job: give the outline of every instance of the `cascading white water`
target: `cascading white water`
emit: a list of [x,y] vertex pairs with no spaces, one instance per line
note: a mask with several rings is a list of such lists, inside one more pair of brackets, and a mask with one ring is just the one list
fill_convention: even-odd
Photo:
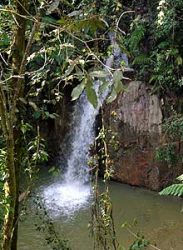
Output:
[[[71,215],[77,210],[81,208],[86,206],[89,199],[91,195],[91,188],[89,182],[89,172],[88,168],[87,163],[89,156],[89,151],[90,145],[94,142],[95,134],[94,126],[96,117],[99,111],[100,106],[105,98],[105,95],[100,96],[99,100],[99,104],[96,109],[88,102],[85,91],[79,99],[75,106],[75,109],[73,113],[73,125],[71,128],[71,133],[70,137],[72,138],[71,147],[70,145],[72,151],[67,160],[67,169],[64,175],[61,183],[56,183],[48,187],[44,190],[44,194],[46,205],[50,208],[56,210],[57,214],[61,212],[66,215]],[[96,82],[96,91],[98,86],[98,82]]]
[[[88,170],[87,163],[89,156],[89,150],[90,146],[94,141],[95,133],[94,128],[95,120],[100,108],[108,93],[110,88],[110,78],[109,81],[109,89],[104,93],[98,95],[98,106],[96,109],[88,102],[85,91],[81,96],[75,106],[73,114],[73,124],[71,127],[70,138],[72,138],[71,143],[71,152],[67,159],[67,169],[63,177],[63,179],[60,183],[56,183],[46,188],[43,193],[45,201],[47,207],[54,211],[54,214],[57,215],[62,214],[71,216],[75,211],[87,206],[88,201],[91,196],[91,188],[89,182],[89,175]],[[111,41],[114,46],[114,54],[109,57],[106,63],[106,67],[111,67],[115,61],[120,60],[121,52],[113,36],[111,36]],[[96,92],[98,92],[98,88],[101,82],[97,81],[94,83]]]
[[73,118],[75,122],[75,126],[74,133],[72,132],[73,136],[72,147],[72,152],[67,162],[68,168],[64,176],[65,182],[69,184],[74,183],[85,184],[88,180],[89,176],[88,175],[88,169],[87,164],[89,147],[93,143],[95,134],[94,131],[94,125],[96,116],[98,112],[98,107],[96,110],[88,101],[85,93],[83,93],[75,107],[74,117]]

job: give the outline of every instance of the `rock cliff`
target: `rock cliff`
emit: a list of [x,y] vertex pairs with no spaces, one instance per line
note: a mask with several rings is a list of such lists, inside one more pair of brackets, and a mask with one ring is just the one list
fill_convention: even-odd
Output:
[[103,117],[106,128],[116,134],[116,139],[118,143],[117,149],[110,147],[109,149],[111,157],[114,163],[114,174],[113,179],[121,182],[131,184],[129,185],[143,186],[153,190],[159,190],[163,187],[169,184],[179,171],[179,167],[175,165],[172,169],[164,163],[157,162],[155,159],[155,150],[161,142],[162,138],[162,124],[163,118],[161,106],[161,102],[157,96],[151,93],[150,89],[143,83],[138,81],[133,81],[128,84],[126,91],[120,94],[114,102],[104,107]]

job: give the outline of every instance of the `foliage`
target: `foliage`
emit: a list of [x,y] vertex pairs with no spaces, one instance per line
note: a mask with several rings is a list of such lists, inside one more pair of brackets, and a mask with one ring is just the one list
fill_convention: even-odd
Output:
[[150,244],[148,240],[144,239],[144,236],[136,235],[138,236],[138,240],[137,238],[130,247],[129,250],[144,250],[148,248],[146,247],[150,245],[148,244]]
[[179,50],[173,46],[168,46],[163,43],[160,43],[156,51],[152,54],[152,59],[155,61],[153,62],[154,68],[154,72],[151,77],[150,82],[154,82],[158,90],[165,90],[172,89],[176,91],[182,87],[182,79],[180,75],[182,73],[180,73],[182,65],[182,58],[179,53]]
[[183,133],[183,118],[181,114],[174,114],[174,115],[165,120],[165,121],[162,127],[163,128],[164,136],[164,143],[156,149],[155,157],[157,161],[167,162],[169,166],[173,166],[175,164],[179,162],[182,162],[182,156],[177,155],[177,153],[179,153],[180,144],[182,143]]
[[47,152],[45,140],[41,138],[39,130],[39,125],[37,128],[37,133],[36,135],[34,130],[32,126],[28,123],[23,124],[23,120],[21,124],[22,140],[22,144],[24,148],[23,150],[22,148],[22,167],[23,169],[22,174],[29,178],[28,179],[27,184],[29,189],[30,189],[36,176],[37,172],[38,171],[36,167],[39,165],[44,163],[48,161],[49,156]]
[[176,114],[167,119],[163,125],[163,130],[166,136],[167,136],[171,139],[169,140],[176,140],[181,141],[183,138],[183,116],[180,114]]
[[[166,161],[172,165],[178,162],[180,162],[181,165],[183,161],[182,155],[178,156],[177,153],[177,144],[179,148],[180,147],[183,137],[183,118],[181,114],[176,114],[167,119],[163,125],[163,130],[165,134],[166,139],[168,140],[168,144],[164,147],[162,147],[162,151],[157,150],[156,154],[158,155],[157,159],[161,160],[162,161]],[[179,196],[183,196],[183,184],[181,183],[177,183],[179,184],[173,184],[167,187],[160,192],[160,195],[168,195]],[[177,180],[181,182],[183,181],[182,175],[177,178]]]
[[122,6],[121,2],[118,0],[102,0],[99,2],[94,1],[96,0],[84,0],[82,1],[81,1],[84,6],[85,4],[87,8],[86,12],[89,12],[95,14],[99,14],[107,19],[106,21],[111,23],[116,17],[116,16],[120,10],[121,10]]
[[145,24],[143,20],[138,16],[137,17],[132,23],[130,29],[131,27],[131,33],[127,41],[128,41],[128,46],[131,52],[134,53],[137,51],[141,41],[144,39],[146,29],[145,28]]
[[163,189],[160,193],[160,195],[169,195],[183,197],[183,175],[180,176],[176,179],[182,183],[177,184],[173,184]]
[[161,94],[172,92],[181,92],[182,87],[183,57],[182,43],[183,39],[182,32],[182,22],[181,13],[183,9],[183,4],[181,0],[174,1],[172,0],[155,1],[154,4],[137,15],[131,23],[130,29],[123,43],[129,51],[132,63],[137,71],[137,76],[154,86],[154,91]]
[[179,196],[183,196],[183,184],[173,184],[164,189],[160,192],[160,195],[166,195]]
[[135,233],[132,231],[132,227],[136,225],[138,221],[134,220],[133,224],[126,223],[126,222],[122,224],[121,228],[126,228],[126,229],[131,235],[135,237],[135,238],[134,242],[130,245],[129,250],[143,250],[147,249],[148,246],[152,246],[150,247],[155,248],[155,246],[151,244],[150,245],[150,241],[145,239],[144,235],[143,234],[138,232],[139,233]]
[[163,146],[156,148],[155,159],[158,161],[162,162],[166,162],[169,166],[169,167],[174,165],[173,164],[177,163],[177,160],[176,149],[174,145],[169,144],[165,146]]
[[3,190],[3,184],[6,176],[5,175],[4,169],[5,167],[5,163],[6,153],[5,149],[0,149],[0,224],[2,229],[2,225],[3,221],[2,219],[4,215],[4,211],[6,206],[4,205],[6,204]]

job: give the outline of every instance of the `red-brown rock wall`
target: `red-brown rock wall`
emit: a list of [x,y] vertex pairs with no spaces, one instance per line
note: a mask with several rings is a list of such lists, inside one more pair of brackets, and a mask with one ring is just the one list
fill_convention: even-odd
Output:
[[[176,166],[170,167],[164,162],[157,162],[155,159],[155,149],[161,144],[162,138],[162,123],[163,119],[160,100],[157,95],[152,95],[151,92],[144,83],[134,81],[128,84],[127,90],[123,93],[121,93],[115,101],[104,108],[104,120],[105,126],[118,136],[115,136],[119,146],[116,150],[109,145],[110,156],[114,163],[114,172],[113,179],[127,184],[146,187],[153,190],[159,190],[170,183],[180,172],[181,166]],[[110,132],[108,138],[110,141]]]

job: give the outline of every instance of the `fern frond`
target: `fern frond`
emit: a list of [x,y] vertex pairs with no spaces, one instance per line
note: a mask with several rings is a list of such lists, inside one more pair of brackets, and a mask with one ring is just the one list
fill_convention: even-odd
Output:
[[142,24],[138,24],[140,25],[137,25],[135,29],[132,33],[129,39],[129,46],[132,51],[136,49],[141,41],[144,37],[145,33],[145,26]]
[[182,183],[180,184],[172,184],[172,185],[167,187],[160,192],[160,195],[169,195],[182,197],[183,195],[183,185]]
[[149,63],[150,60],[148,56],[144,54],[142,54],[136,57],[135,58],[133,61],[133,65],[137,64],[135,65],[140,65],[144,64],[142,65]]
[[178,181],[183,182],[183,174],[179,176],[177,178]]

